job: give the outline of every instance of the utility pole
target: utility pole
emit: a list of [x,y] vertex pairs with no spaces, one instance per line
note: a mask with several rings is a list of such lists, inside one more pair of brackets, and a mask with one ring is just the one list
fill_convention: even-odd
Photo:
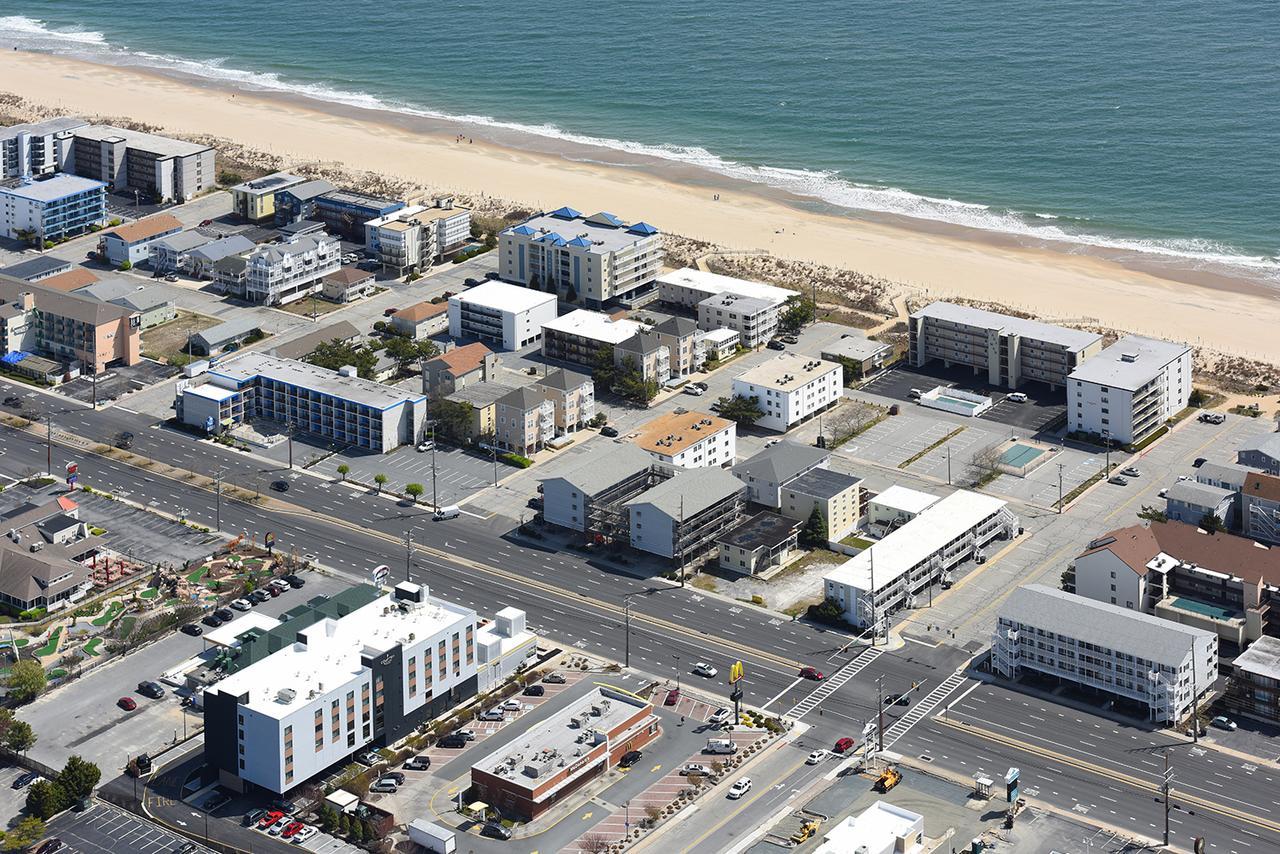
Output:
[[876,608],[876,589],[874,573],[874,546],[867,549],[870,562],[870,583],[871,589],[869,592],[871,607],[871,618],[870,623],[872,630],[872,646],[877,646],[877,636],[878,630]]
[[1170,826],[1170,803],[1169,799],[1171,783],[1173,778],[1173,774],[1169,766],[1169,754],[1167,750],[1164,753],[1164,769],[1162,785],[1164,816],[1163,845],[1169,846]]
[[51,448],[52,450],[52,426],[53,420],[52,415],[52,411],[46,413],[47,441],[47,463],[46,474],[52,475]]
[[681,685],[681,678],[680,663],[681,657],[678,655],[674,655],[676,678],[677,683],[676,687],[677,693],[680,689]]
[[951,455],[951,448],[948,443],[947,452],[947,482],[950,486],[952,482]]
[[431,453],[431,459],[432,469],[431,473],[432,481],[432,504],[434,510],[439,510],[437,487],[436,453],[435,442],[435,421],[431,421],[431,440],[432,444]]
[[884,747],[883,743],[884,727],[884,709],[883,690],[882,683],[883,675],[879,675],[876,680],[877,686],[878,709],[877,744],[877,753],[883,752]]
[[221,489],[223,474],[223,470],[220,469],[215,477],[215,530],[221,531],[220,502]]
[[413,551],[412,530],[411,525],[406,528],[405,538],[406,557],[406,574],[405,578],[406,582],[411,582],[411,566]]
[[1195,646],[1193,642],[1191,653],[1193,689],[1192,706],[1192,719],[1191,723],[1193,735],[1193,743],[1198,745],[1199,730],[1198,707],[1198,682],[1196,670],[1196,659]]
[[1108,477],[1110,476],[1110,436],[1108,428],[1103,428],[1103,438],[1106,451],[1106,467],[1105,472]]
[[624,666],[629,668],[630,650],[630,598],[628,595],[624,600],[625,635],[624,648]]
[[686,579],[684,550],[680,546],[680,539],[684,521],[684,500],[682,495],[680,499],[679,524],[676,531],[674,539],[675,548],[678,552],[680,582],[681,588],[685,587]]
[[1058,472],[1059,497],[1057,507],[1058,514],[1063,513],[1063,472],[1064,466],[1061,462],[1057,464]]
[[295,424],[292,420],[288,422],[286,431],[288,440],[288,458],[289,469],[292,470],[293,466],[293,437],[295,429]]

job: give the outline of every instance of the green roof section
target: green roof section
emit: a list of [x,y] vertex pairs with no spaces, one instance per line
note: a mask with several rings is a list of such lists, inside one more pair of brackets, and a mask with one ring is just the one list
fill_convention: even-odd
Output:
[[228,674],[237,672],[294,643],[299,632],[327,618],[339,619],[373,602],[385,594],[381,588],[370,584],[357,584],[330,597],[316,597],[285,612],[281,617],[281,624],[269,631],[251,629],[238,636],[241,643],[238,655],[227,662],[226,670]]

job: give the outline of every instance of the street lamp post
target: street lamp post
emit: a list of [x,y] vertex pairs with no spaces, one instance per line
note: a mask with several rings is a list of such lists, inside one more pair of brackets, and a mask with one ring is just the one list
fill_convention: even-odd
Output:
[[679,692],[681,685],[681,676],[680,665],[681,655],[673,655],[675,663],[676,687],[677,692]]
[[624,645],[624,666],[629,668],[630,664],[630,598],[628,594],[624,599],[625,636]]

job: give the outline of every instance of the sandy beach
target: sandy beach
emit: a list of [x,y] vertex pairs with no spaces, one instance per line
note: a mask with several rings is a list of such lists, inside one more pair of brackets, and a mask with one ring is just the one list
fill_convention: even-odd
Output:
[[548,209],[567,203],[581,210],[609,210],[629,220],[645,220],[666,231],[736,249],[764,249],[778,256],[851,269],[899,283],[927,298],[970,297],[1032,312],[1041,318],[1114,328],[1179,340],[1237,356],[1280,363],[1280,301],[1265,284],[1215,277],[1190,282],[1132,269],[1104,258],[950,235],[845,217],[821,215],[755,190],[674,184],[643,168],[601,166],[477,141],[458,143],[450,131],[424,132],[394,114],[354,108],[333,109],[314,101],[223,90],[142,71],[12,51],[0,54],[0,89],[71,114],[127,116],[178,133],[215,135],[298,162],[321,161],[398,176],[434,188],[473,195],[486,194]]

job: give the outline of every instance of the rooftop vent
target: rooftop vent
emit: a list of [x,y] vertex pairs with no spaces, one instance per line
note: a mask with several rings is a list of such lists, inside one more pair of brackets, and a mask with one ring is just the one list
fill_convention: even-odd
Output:
[[1137,353],[1121,353],[1121,362],[1127,362],[1132,363],[1137,361],[1138,357]]

